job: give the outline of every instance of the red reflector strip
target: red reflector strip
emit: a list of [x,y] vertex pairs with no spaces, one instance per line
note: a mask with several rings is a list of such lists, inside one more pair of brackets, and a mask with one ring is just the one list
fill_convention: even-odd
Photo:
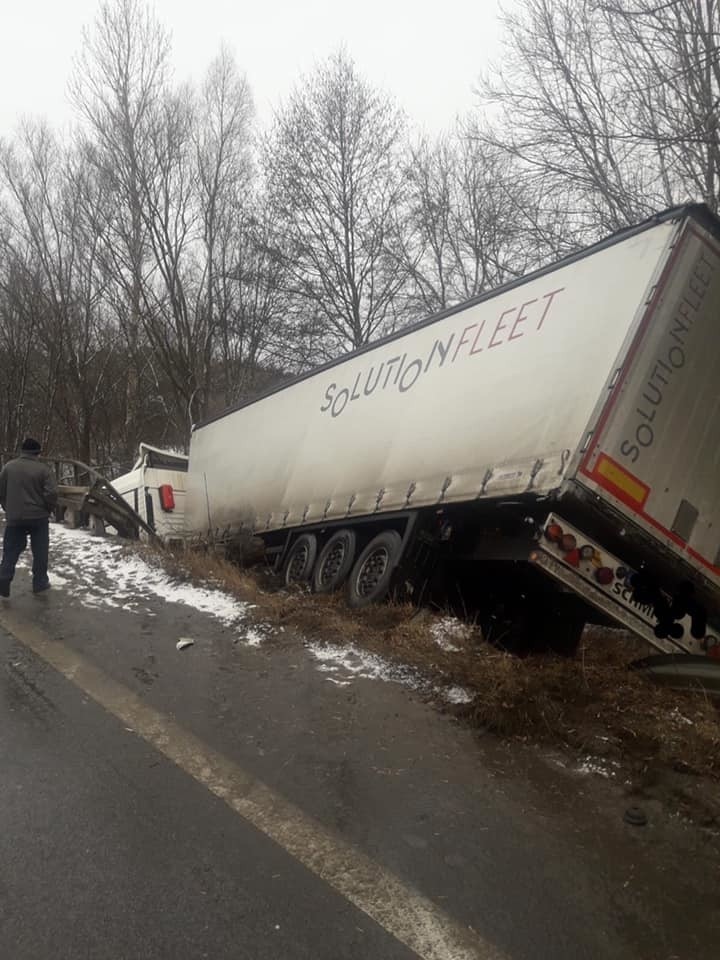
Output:
[[597,483],[626,504],[635,508],[643,508],[650,493],[650,488],[611,458],[605,454],[600,454],[593,473],[593,477]]

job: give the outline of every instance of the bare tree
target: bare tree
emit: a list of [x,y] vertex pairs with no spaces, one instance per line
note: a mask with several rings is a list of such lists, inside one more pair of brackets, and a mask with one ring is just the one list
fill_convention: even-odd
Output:
[[195,310],[194,290],[200,269],[192,255],[198,227],[198,218],[194,201],[198,189],[192,145],[194,110],[189,91],[175,92],[167,91],[158,107],[150,137],[148,160],[140,174],[141,209],[148,250],[152,256],[153,270],[146,275],[142,288],[143,309],[141,314],[144,331],[156,362],[161,368],[172,390],[169,409],[177,428],[189,427],[193,399],[202,385],[205,332],[202,319]]
[[433,312],[470,298],[519,275],[538,262],[544,251],[527,243],[526,225],[535,201],[518,176],[517,166],[505,153],[482,142],[473,126],[460,124],[452,136],[444,136],[434,143],[423,140],[411,151],[407,176],[409,184],[409,229],[405,232],[404,267],[411,280],[407,295],[416,311]]
[[673,203],[701,197],[716,208],[718,196],[718,0],[616,0],[527,0],[519,10],[507,16],[507,53],[501,69],[481,85],[482,102],[492,105],[493,122],[481,132],[485,142],[513,157],[551,206],[569,212],[577,241],[627,225]]
[[190,422],[264,385],[263,365],[278,363],[287,315],[287,259],[278,253],[284,243],[253,183],[252,98],[246,81],[225,49],[211,65],[202,89],[173,88],[168,79],[169,41],[142,0],[109,0],[101,4],[94,27],[86,32],[71,89],[81,123],[68,145],[58,141],[45,126],[29,127],[0,152],[0,376],[0,427],[4,443],[13,444],[28,425],[82,458],[128,459],[140,438],[186,444]]
[[274,382],[286,372],[304,369],[314,360],[299,352],[297,324],[293,322],[293,304],[287,294],[289,271],[286,258],[280,251],[282,241],[272,220],[272,212],[261,196],[256,196],[236,224],[236,246],[227,252],[235,257],[233,272],[229,277],[232,289],[222,357],[226,378],[226,404],[233,403]]
[[113,196],[112,215],[108,217],[100,234],[103,244],[102,257],[124,297],[116,305],[131,359],[127,377],[125,438],[128,449],[137,443],[138,415],[141,399],[140,379],[143,368],[142,345],[144,286],[154,264],[148,262],[147,218],[143,209],[143,184],[149,177],[148,167],[153,161],[152,143],[159,107],[167,88],[170,44],[167,34],[142,0],[105,0],[101,4],[93,29],[84,32],[83,46],[75,66],[70,92],[83,124],[86,160],[93,165]]
[[276,118],[274,129],[266,144],[265,161],[271,201],[286,238],[287,263],[292,273],[292,290],[305,316],[322,318],[324,333],[322,348],[327,355],[364,344],[394,323],[397,294],[404,280],[397,268],[404,186],[399,155],[403,141],[404,119],[390,98],[373,89],[357,72],[350,58],[342,51],[323,64],[297,88]]
[[[36,411],[35,424],[46,443],[56,418],[61,418],[73,454],[85,460],[91,459],[96,415],[111,388],[106,369],[112,353],[114,334],[104,320],[100,302],[102,285],[97,256],[98,237],[82,218],[82,204],[103,203],[103,196],[93,179],[72,156],[65,153],[46,126],[24,126],[17,146],[1,150],[0,171],[12,205],[8,212],[14,236],[10,244],[15,265],[14,282],[36,292],[24,316],[31,330],[36,355],[41,349],[45,363],[36,366],[35,374],[47,377],[42,391],[44,409],[41,419]],[[16,307],[24,305],[14,291]]]
[[0,229],[0,384],[0,450],[12,451],[16,449],[23,435],[38,423],[42,412],[39,408],[37,391],[33,389],[39,366],[44,368],[44,358],[39,356],[36,327],[44,305],[42,273],[31,248],[22,243],[13,231],[12,239],[8,228],[9,212],[5,208],[3,216],[4,229]]
[[637,125],[632,134],[655,148],[657,170],[667,199],[701,199],[716,211],[720,200],[720,4],[717,0],[677,0],[661,3],[656,0],[635,0],[619,4],[606,1],[600,5],[614,46],[616,67],[635,106]]
[[226,404],[233,402],[239,390],[243,390],[245,351],[234,349],[245,342],[244,330],[238,321],[238,297],[242,262],[247,258],[246,247],[253,245],[247,229],[251,202],[253,170],[251,161],[253,104],[251,92],[244,76],[239,73],[234,58],[224,47],[209,68],[198,98],[197,119],[194,130],[203,267],[197,290],[196,312],[203,335],[202,352],[202,377],[199,385],[201,409],[205,409],[213,393],[211,380],[217,376],[216,361],[220,359],[220,377],[223,382],[222,394]]
[[[218,392],[219,360],[227,343],[237,285],[229,282],[238,262],[237,239],[249,190],[252,104],[250,90],[227,50],[222,50],[210,67],[199,94],[189,88],[172,89],[167,79],[168,40],[140,0],[118,0],[102,7],[94,32],[88,35],[73,93],[85,122],[87,155],[117,195],[117,213],[98,231],[105,240],[105,263],[123,297],[118,304],[120,320],[139,371],[150,380],[145,386],[164,384],[160,395],[165,413],[178,437],[187,434],[191,422],[203,417]],[[128,434],[137,430],[137,417],[128,419]],[[132,382],[136,396],[140,381]]]

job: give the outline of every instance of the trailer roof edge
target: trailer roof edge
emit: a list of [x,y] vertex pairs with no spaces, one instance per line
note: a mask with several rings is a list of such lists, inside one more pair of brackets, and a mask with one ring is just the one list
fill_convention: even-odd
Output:
[[705,203],[688,203],[675,206],[652,215],[640,223],[623,228],[589,246],[538,269],[439,312],[407,325],[396,331],[325,363],[314,367],[271,388],[247,400],[241,401],[191,426],[193,432],[239,410],[265,399],[311,377],[333,368],[355,356],[359,356],[464,310],[554,271],[560,267],[573,263],[662,223],[691,217],[720,238],[720,220]]

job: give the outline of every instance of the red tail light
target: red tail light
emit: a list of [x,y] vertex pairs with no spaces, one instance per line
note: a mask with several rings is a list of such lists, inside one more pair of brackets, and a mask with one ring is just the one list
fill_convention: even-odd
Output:
[[174,510],[175,507],[174,492],[171,484],[164,484],[159,487],[160,504],[163,511],[170,512]]
[[550,523],[545,530],[545,536],[548,541],[552,543],[559,543],[563,536],[563,531],[561,525],[554,523]]
[[560,547],[563,552],[568,553],[575,550],[577,545],[575,537],[571,534],[564,534],[561,538],[560,543]]

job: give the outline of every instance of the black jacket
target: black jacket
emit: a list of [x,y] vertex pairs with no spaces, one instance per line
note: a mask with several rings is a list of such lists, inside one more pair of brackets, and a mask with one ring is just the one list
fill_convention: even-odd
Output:
[[57,486],[54,474],[47,464],[39,460],[35,454],[23,453],[17,458],[7,463],[0,473],[0,505],[5,510],[7,522],[12,523],[28,520],[47,519],[57,502]]

